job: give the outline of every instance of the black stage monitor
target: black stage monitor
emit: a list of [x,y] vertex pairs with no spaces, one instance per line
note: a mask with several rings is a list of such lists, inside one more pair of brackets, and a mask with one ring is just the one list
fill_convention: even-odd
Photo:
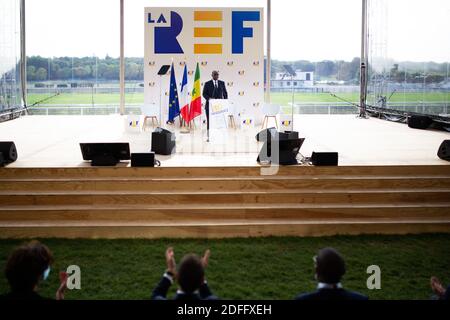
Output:
[[16,147],[14,142],[10,141],[6,142],[0,141],[0,152],[2,155],[0,162],[0,165],[4,164],[8,164],[13,162],[16,161],[18,156]]
[[311,163],[316,166],[337,166],[338,164],[338,153],[336,152],[313,152],[311,158]]
[[158,72],[158,75],[166,75],[169,70],[171,66],[169,65],[163,65]]
[[276,136],[278,132],[276,128],[274,127],[270,127],[272,128],[268,128],[261,131],[256,135],[256,140],[260,142],[264,142],[268,140],[275,139]]
[[115,166],[119,161],[124,160],[130,160],[130,152],[129,143],[80,143],[81,152],[84,160],[91,160],[91,166]]
[[444,140],[440,146],[437,154],[439,158],[443,160],[450,161],[450,140]]
[[422,115],[412,115],[407,118],[407,123],[410,128],[421,129],[425,129],[429,128],[433,121],[430,117]]
[[[278,140],[273,140],[270,142],[265,142],[263,146],[257,159],[258,162],[266,162],[283,165],[291,165],[298,164],[297,157],[301,147],[305,140],[305,138],[299,138],[301,139]],[[277,157],[272,151],[273,147],[275,147],[278,145],[279,147],[279,156]]]
[[154,130],[152,134],[151,147],[151,151],[156,154],[163,155],[170,155],[176,152],[176,140],[175,133],[165,129],[159,127]]

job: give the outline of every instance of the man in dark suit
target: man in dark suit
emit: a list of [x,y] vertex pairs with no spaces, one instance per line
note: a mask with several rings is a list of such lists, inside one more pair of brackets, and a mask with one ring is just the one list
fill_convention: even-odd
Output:
[[177,272],[173,248],[168,248],[166,251],[166,259],[167,269],[159,283],[153,291],[152,294],[151,299],[156,300],[167,300],[167,293],[170,287],[176,278],[179,285],[179,288],[174,299],[175,300],[193,301],[198,300],[216,300],[217,298],[212,293],[207,284],[204,271],[208,264],[210,253],[208,249],[201,259],[197,256],[192,254],[187,255],[183,258]]
[[342,288],[341,280],[346,271],[345,262],[341,255],[335,250],[331,248],[325,248],[319,251],[318,255],[314,257],[315,269],[315,275],[318,282],[318,286],[316,292],[303,294],[296,297],[296,300],[367,300],[368,298],[358,293],[346,290]]
[[209,133],[209,99],[228,99],[228,95],[224,81],[219,80],[219,71],[212,71],[212,80],[208,81],[204,84],[203,93],[203,97],[206,101],[205,109],[207,118],[207,129]]

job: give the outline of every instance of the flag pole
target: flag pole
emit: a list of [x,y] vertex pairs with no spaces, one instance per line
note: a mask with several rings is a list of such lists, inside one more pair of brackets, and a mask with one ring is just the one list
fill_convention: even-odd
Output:
[[184,84],[184,76],[186,73],[186,83],[184,88],[183,97],[183,106],[181,110],[180,111],[180,115],[179,115],[181,123],[181,128],[180,133],[186,134],[191,132],[190,131],[189,125],[186,121],[182,116],[181,111],[182,110],[183,110],[187,104],[189,109],[188,94],[188,77],[187,72],[188,74],[187,67],[187,63],[185,58],[184,63],[184,68],[183,72],[182,85]]

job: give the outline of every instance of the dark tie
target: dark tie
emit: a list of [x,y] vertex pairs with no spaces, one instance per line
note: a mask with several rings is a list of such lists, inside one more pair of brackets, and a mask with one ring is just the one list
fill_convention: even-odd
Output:
[[217,81],[214,81],[214,89],[215,87],[213,95],[215,99],[219,98],[219,93],[217,83]]

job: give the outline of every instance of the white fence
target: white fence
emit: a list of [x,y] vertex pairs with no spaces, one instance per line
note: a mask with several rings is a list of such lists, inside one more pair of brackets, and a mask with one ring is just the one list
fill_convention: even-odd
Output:
[[[46,104],[37,106],[28,109],[30,114],[35,115],[106,115],[119,113],[119,104],[64,104]],[[358,107],[345,102],[303,102],[294,104],[294,114],[354,114],[358,113]],[[448,102],[412,102],[408,103],[402,102],[397,103],[389,103],[387,108],[394,110],[445,116],[449,115],[450,105]],[[140,106],[143,104],[127,104],[125,110],[125,114],[140,114]],[[282,106],[282,112],[287,114],[291,113],[291,103],[287,106]]]

